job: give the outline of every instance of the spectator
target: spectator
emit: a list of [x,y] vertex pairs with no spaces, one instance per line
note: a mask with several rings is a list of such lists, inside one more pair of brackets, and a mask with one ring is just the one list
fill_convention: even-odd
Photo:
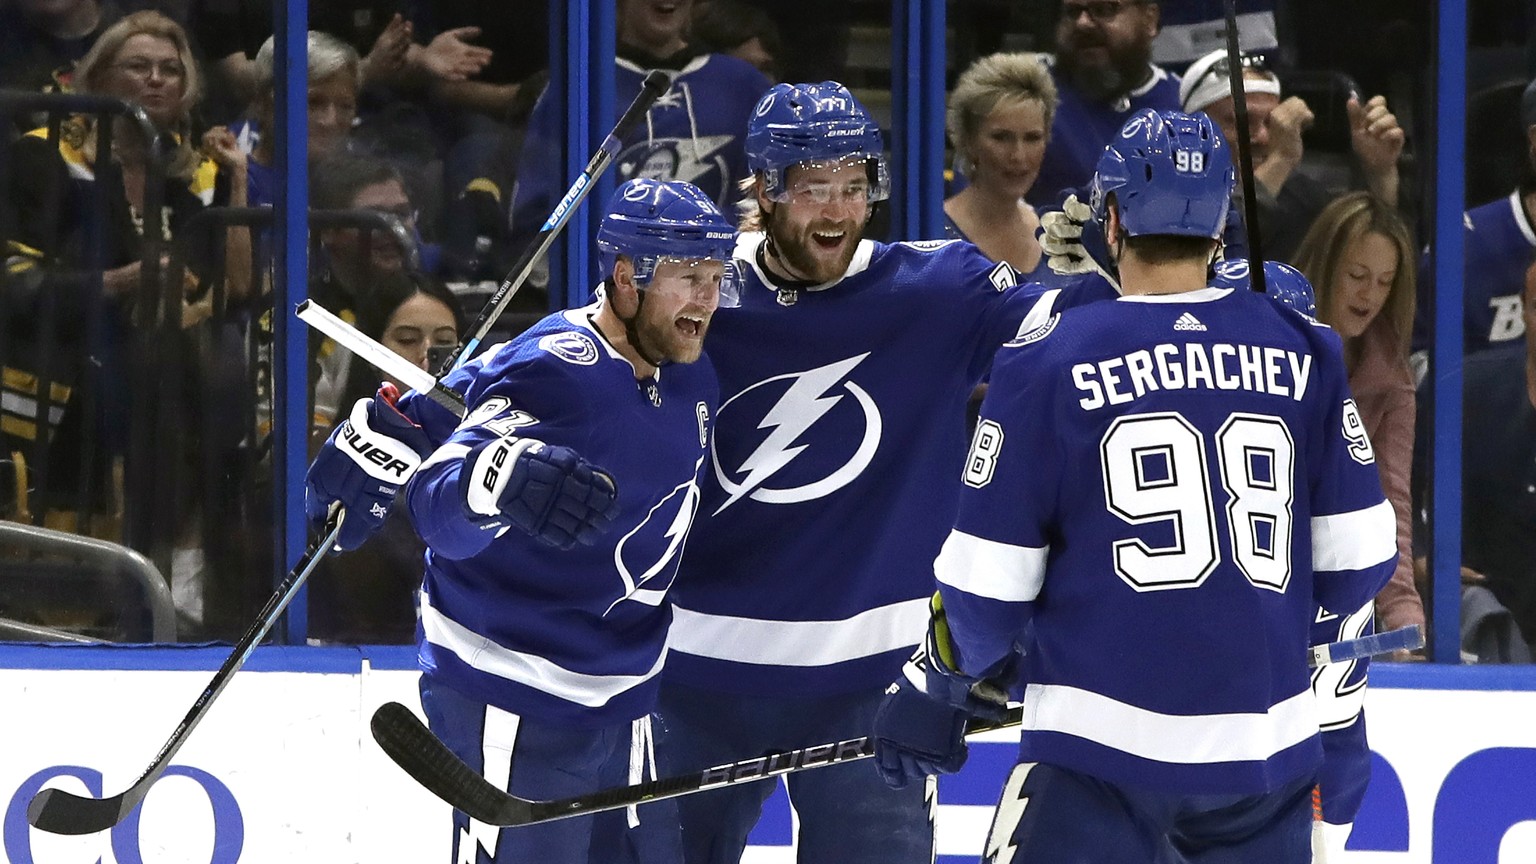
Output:
[[[415,599],[420,585],[425,546],[412,528],[404,508],[395,509],[381,530],[356,550],[327,557],[310,589],[310,638],[318,641],[360,644],[407,644],[413,642],[417,616]],[[456,299],[440,281],[418,273],[398,271],[379,278],[357,310],[356,328],[424,370],[436,371],[429,359],[457,344],[464,327]],[[382,374],[360,358],[353,359],[343,406],[374,395]],[[409,385],[383,375],[403,393]]]
[[[350,45],[324,32],[311,30],[307,40],[308,87],[308,158],[312,167],[344,149],[356,114],[361,75],[360,58]],[[274,41],[270,37],[261,46],[252,65],[255,96],[250,109],[250,118],[234,127],[242,149],[250,155],[250,202],[252,206],[268,206],[275,203],[277,178],[274,173],[275,145],[274,136],[263,134],[275,128]]]
[[[359,309],[377,302],[371,295],[372,287],[379,279],[406,271],[410,250],[404,249],[398,235],[348,227],[320,230],[322,255],[308,295],[335,315],[355,317]],[[416,212],[401,173],[386,161],[340,153],[318,167],[313,203],[317,210],[371,210],[394,218],[409,238],[417,241],[415,224]],[[315,364],[311,367],[314,401],[314,428],[317,446],[328,436],[349,385],[352,356],[348,350],[318,336],[311,339]],[[423,253],[422,260],[427,262],[434,256]]]
[[1056,105],[1056,88],[1045,66],[1027,54],[994,54],[976,61],[960,77],[950,97],[946,120],[947,131],[954,146],[956,170],[967,178],[970,184],[944,202],[945,235],[974,242],[989,259],[1008,262],[1027,281],[1052,277],[1036,235],[1041,223],[1033,207],[1024,200],[1040,170]]
[[[1471,209],[1464,214],[1465,269],[1463,282],[1455,287],[1464,297],[1464,350],[1469,354],[1518,342],[1524,338],[1527,328],[1521,300],[1526,270],[1536,249],[1536,79],[1523,91],[1520,112],[1530,151],[1524,180],[1505,197]],[[1431,343],[1434,313],[1432,260],[1426,256],[1420,276],[1419,315],[1414,327],[1413,351],[1426,353]],[[1421,355],[1415,359],[1422,365],[1425,358]]]
[[[757,100],[771,86],[766,78],[742,59],[706,52],[688,42],[685,34],[693,0],[618,0],[615,118],[638,95],[643,78],[654,68],[673,72],[672,86],[649,111],[645,121],[626,139],[616,161],[621,180],[638,176],[650,156],[652,174],[659,166],[659,153],[668,148],[680,158],[671,178],[696,185],[724,210],[737,199],[736,184],[746,175],[743,142],[747,120]],[[556,142],[564,137],[553,106],[542,96],[534,109],[519,167],[512,211],[513,245],[533,235],[553,208],[567,181],[556,167]]]
[[[58,91],[67,89],[75,64],[83,57],[103,31],[122,17],[123,12],[113,0],[12,0],[0,5],[0,87],[28,91]],[[15,118],[21,132],[44,122],[36,118]]]
[[[1462,580],[1465,593],[1484,585],[1512,615],[1527,644],[1536,632],[1536,340],[1528,340],[1522,345],[1508,342],[1466,358],[1463,369],[1462,462]],[[1413,474],[1415,510],[1422,518],[1428,505],[1432,413],[1421,409]],[[1534,264],[1524,276],[1522,313],[1527,327],[1536,327],[1536,268]],[[1426,405],[1431,378],[1420,387],[1421,406]],[[1463,649],[1475,634],[1463,632]]]
[[691,36],[705,51],[732,56],[750,63],[772,82],[781,81],[779,60],[784,50],[779,28],[764,9],[736,0],[698,0],[694,8],[691,25]]
[[1141,109],[1170,110],[1178,109],[1178,78],[1151,62],[1151,44],[1160,27],[1160,4],[1147,0],[1064,0],[1056,27],[1056,50],[1052,71],[1060,98],[1049,138],[1055,143],[1046,153],[1037,180],[1027,199],[1037,207],[1054,207],[1061,192],[1085,187],[1092,175],[1100,153],[1132,113]]
[[[15,213],[16,237],[35,276],[33,291],[7,292],[12,319],[29,329],[17,336],[12,360],[39,362],[49,344],[54,366],[44,371],[56,382],[71,388],[48,458],[49,487],[38,490],[43,507],[73,507],[75,487],[85,481],[102,494],[90,506],[111,512],[109,467],[125,454],[132,381],[129,346],[146,254],[164,279],[167,243],[183,236],[192,217],[212,204],[244,204],[244,161],[229,131],[217,128],[204,135],[202,152],[193,146],[190,117],[201,83],[184,32],[175,22],[156,12],[138,12],[121,19],[101,34],[75,71],[77,89],[140,104],[166,147],[161,212],[147,219],[145,205],[154,171],[140,126],[120,117],[112,123],[111,153],[97,154],[102,137],[95,117],[66,117],[57,144],[50,146],[43,128],[29,133],[12,148],[10,203]],[[237,299],[248,293],[250,270],[249,236],[242,230],[231,230],[227,237],[188,238],[189,264],[180,284],[180,325],[190,327],[212,314],[213,284],[223,279],[229,296]],[[80,385],[91,388],[96,413],[84,417]],[[139,325],[156,324],[153,308],[140,308]],[[144,236],[146,224],[160,224],[161,236]],[[95,457],[88,465],[81,452],[90,440]],[[102,212],[92,204],[98,193],[106,203]],[[215,249],[225,247],[222,271]]]
[[1425,623],[1423,604],[1413,577],[1410,474],[1413,457],[1415,426],[1414,382],[1408,366],[1408,335],[1414,315],[1414,248],[1406,227],[1388,204],[1365,192],[1354,192],[1336,199],[1324,209],[1302,240],[1295,264],[1314,286],[1319,318],[1342,336],[1349,384],[1374,451],[1382,486],[1396,514],[1399,561],[1390,581],[1376,598],[1376,613],[1382,630]]
[[[1305,154],[1301,135],[1313,122],[1313,110],[1297,95],[1282,100],[1280,80],[1261,55],[1241,54],[1254,176],[1258,198],[1264,257],[1289,262],[1308,228],[1335,193],[1300,169]],[[1366,190],[1392,208],[1399,205],[1399,162],[1406,136],[1381,95],[1362,103],[1353,95],[1347,103],[1352,149],[1362,171]],[[1230,89],[1230,62],[1224,49],[1207,54],[1189,67],[1178,90],[1182,108],[1186,113],[1206,112],[1236,147],[1237,123]]]
[[[424,45],[413,41],[414,25],[405,17],[403,0],[330,0],[310,4],[309,28],[329,33],[351,44],[361,55],[364,85],[421,87],[433,80],[462,80],[475,76],[491,59],[491,51],[468,43],[479,34],[475,28],[446,29]],[[264,40],[272,35],[273,0],[194,0],[189,9],[188,19],[199,44],[217,74],[231,86],[240,105],[250,102],[257,94],[253,60]]]
[[[195,213],[213,204],[245,205],[247,188],[245,160],[229,130],[217,127],[203,136],[201,150],[193,146],[191,114],[201,92],[198,72],[182,27],[159,13],[148,11],[131,14],[104,31],[76,69],[75,88],[141,105],[166,146],[163,240],[172,240]],[[67,119],[56,153],[47,152],[45,129],[32,130],[18,145],[14,155],[20,237],[43,255],[83,255],[85,186],[96,182],[97,130],[93,119],[81,117]],[[139,282],[144,224],[145,183],[149,173],[148,145],[134,123],[119,118],[114,124],[113,149],[100,181],[106,186],[108,206],[102,292],[114,302],[128,303],[127,295]],[[250,269],[248,235],[238,230],[229,233],[224,277],[233,298],[248,294]],[[51,166],[63,161],[80,198],[64,209],[64,222],[46,217],[58,193],[48,180],[59,175]],[[203,260],[201,271],[187,275],[188,299],[203,298],[207,280],[213,276]],[[202,302],[186,304],[182,318],[188,325],[206,312]]]

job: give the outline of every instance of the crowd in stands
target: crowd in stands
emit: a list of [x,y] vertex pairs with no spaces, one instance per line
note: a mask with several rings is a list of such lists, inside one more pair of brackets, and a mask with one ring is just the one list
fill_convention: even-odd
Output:
[[[1464,283],[1434,285],[1422,167],[1432,110],[1425,83],[1385,48],[1345,57],[1311,19],[1314,0],[1240,2],[1242,52],[1234,69],[1213,4],[1184,0],[1058,0],[1052,15],[984,1],[954,19],[1022,27],[1010,51],[994,34],[962,34],[958,44],[1002,49],[952,58],[946,127],[953,165],[943,209],[946,236],[968,240],[1030,281],[1060,281],[1038,237],[1042,215],[1083,192],[1101,149],[1128,116],[1143,108],[1207,113],[1230,141],[1245,133],[1252,161],[1258,238],[1234,214],[1227,248],[1296,265],[1316,287],[1318,317],[1341,333],[1356,399],[1398,520],[1400,564],[1376,606],[1381,629],[1426,622],[1431,375],[1426,375],[1436,289],[1459,291],[1466,306],[1464,592],[1463,648],[1468,659],[1529,661],[1536,629],[1536,354],[1525,334],[1536,318],[1536,83],[1518,105],[1528,158],[1511,167],[1505,197],[1467,203]],[[270,207],[277,199],[273,0],[0,0],[0,89],[25,93],[95,94],[141,105],[148,127],[131,116],[13,108],[7,117],[0,224],[7,262],[0,325],[6,451],[18,466],[37,453],[5,514],[50,513],[47,524],[123,541],[123,498],[138,459],[130,430],[143,420],[143,364],[181,362],[193,390],[215,385],[251,395],[238,409],[207,393],[158,406],[184,442],[240,454],[247,466],[201,492],[194,458],[171,485],[172,511],[188,528],[164,542],[179,552],[207,546],[216,513],[270,523],[273,330],[272,221],[254,216],[227,223],[193,217],[212,208]],[[313,222],[309,295],[423,368],[458,341],[477,306],[447,287],[498,279],[541,225],[568,181],[557,169],[558,109],[547,100],[548,0],[331,0],[308,4],[308,155]],[[842,78],[857,4],[739,0],[617,0],[616,111],[629,104],[648,70],[666,69],[674,83],[623,143],[615,162],[617,176],[690,180],[726,209],[737,204],[747,113],[774,81]],[[315,583],[311,635],[324,641],[410,641],[420,545],[402,523],[359,552],[332,559]],[[239,562],[258,584],[271,566],[271,524],[218,553],[178,554],[171,576],[187,633],[226,638],[261,589],[225,591],[211,573]],[[312,336],[308,374],[315,445],[379,375],[337,345]],[[1365,42],[1427,31],[1428,12],[1372,7],[1379,23]],[[550,303],[540,276],[514,310],[534,314]],[[1235,73],[1247,93],[1241,116],[1229,90]],[[212,434],[211,419],[239,420],[240,431]]]

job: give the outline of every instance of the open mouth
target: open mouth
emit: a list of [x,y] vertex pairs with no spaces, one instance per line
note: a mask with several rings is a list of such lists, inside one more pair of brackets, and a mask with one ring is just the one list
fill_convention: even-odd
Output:
[[674,327],[683,335],[689,338],[696,339],[702,336],[704,325],[704,320],[702,316],[684,315],[675,320]]
[[836,231],[813,231],[810,238],[817,247],[827,251],[837,250],[842,244],[847,236],[847,232],[843,230]]

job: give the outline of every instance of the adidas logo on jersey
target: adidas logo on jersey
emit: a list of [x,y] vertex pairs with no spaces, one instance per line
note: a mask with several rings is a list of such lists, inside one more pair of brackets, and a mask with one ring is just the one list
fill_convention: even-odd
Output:
[[1179,316],[1172,328],[1177,331],[1206,331],[1207,327],[1202,323],[1190,312],[1185,312]]

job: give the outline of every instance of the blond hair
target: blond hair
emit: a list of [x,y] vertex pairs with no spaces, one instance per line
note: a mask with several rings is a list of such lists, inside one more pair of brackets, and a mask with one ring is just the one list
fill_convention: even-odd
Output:
[[[172,19],[156,11],[148,10],[133,13],[122,18],[102,33],[76,67],[74,74],[75,88],[85,92],[102,93],[104,84],[104,77],[115,62],[125,43],[134,36],[146,35],[172,42],[185,72],[182,81],[183,91],[174,126],[160,131],[171,133],[175,138],[166,173],[172,177],[188,177],[202,160],[192,141],[191,112],[202,96],[200,75],[185,30]],[[94,157],[94,142],[86,147],[88,155]]]
[[1374,233],[1386,237],[1396,247],[1399,261],[1388,296],[1379,315],[1392,326],[1400,350],[1405,356],[1409,348],[1416,305],[1414,246],[1407,227],[1392,207],[1366,192],[1358,191],[1340,196],[1323,209],[1306,232],[1295,256],[1295,265],[1314,287],[1319,319],[1329,324],[1335,287],[1333,281],[1344,255],[1351,245],[1367,234]]
[[946,116],[946,131],[955,150],[958,161],[971,162],[970,146],[984,119],[1000,106],[1034,102],[1040,105],[1048,136],[1058,101],[1057,89],[1045,65],[1033,53],[996,53],[977,60],[961,74],[950,96]]

